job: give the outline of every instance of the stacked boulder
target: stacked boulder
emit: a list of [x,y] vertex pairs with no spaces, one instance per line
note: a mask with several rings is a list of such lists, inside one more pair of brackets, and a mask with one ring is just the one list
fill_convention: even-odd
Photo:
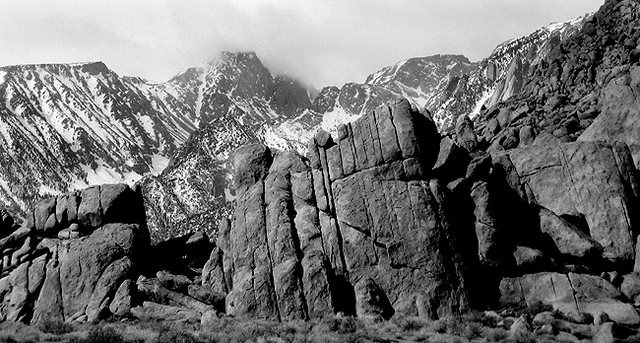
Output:
[[460,214],[456,226],[468,234],[466,242],[471,242],[464,260],[477,274],[470,277],[484,280],[470,291],[481,300],[479,305],[518,307],[544,303],[568,317],[579,317],[583,312],[596,316],[603,312],[616,322],[627,324],[640,324],[640,318],[631,304],[640,293],[638,272],[624,276],[625,286],[619,289],[622,278],[618,277],[639,267],[636,245],[639,224],[636,212],[640,199],[637,172],[629,148],[623,143],[587,142],[561,143],[553,140],[538,142],[524,148],[486,152],[480,150],[473,134],[473,127],[467,119],[461,119],[457,126],[455,139],[442,138],[436,167],[442,178],[448,185]]
[[387,318],[396,313],[432,318],[457,313],[468,308],[469,302],[465,284],[464,266],[448,215],[446,186],[429,176],[438,152],[439,134],[428,116],[413,109],[406,100],[380,107],[338,130],[337,140],[321,130],[311,142],[307,160],[293,152],[273,153],[262,144],[241,147],[235,154],[236,207],[229,231],[220,233],[218,248],[211,260],[209,272],[224,277],[228,293],[226,310],[229,314],[285,320],[313,318],[338,312],[366,317]]
[[144,217],[141,195],[124,184],[115,184],[90,187],[84,190],[66,194],[39,202],[20,227],[10,233],[3,231],[4,238],[0,240],[1,251],[3,259],[0,281],[0,316],[2,320],[20,321],[28,323],[44,320],[92,321],[109,315],[114,296],[123,283],[135,276],[141,260],[139,256],[149,244]]

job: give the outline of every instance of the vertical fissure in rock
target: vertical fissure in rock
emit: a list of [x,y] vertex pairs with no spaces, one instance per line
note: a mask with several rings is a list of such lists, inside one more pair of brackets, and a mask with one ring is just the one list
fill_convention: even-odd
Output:
[[[389,109],[389,114],[390,120],[389,120],[392,126],[393,130],[393,135],[396,143],[400,151],[402,157],[405,153],[403,149],[398,136],[399,134],[396,125],[394,121],[393,113],[390,107]],[[408,157],[410,156],[405,156]]]
[[517,285],[519,286],[521,295],[522,295],[522,298],[527,306],[530,306],[529,302],[525,293],[524,288],[522,285],[522,278],[518,278],[520,279],[517,279]]
[[347,136],[348,137],[344,138],[349,140],[348,145],[350,146],[353,158],[354,169],[354,173],[359,171],[362,168],[359,168],[359,158],[357,153],[356,144],[354,137],[353,129],[351,123],[347,123]]
[[[275,298],[274,301],[274,305],[276,310],[277,320],[281,321],[282,319],[279,306],[279,298],[276,290],[275,289],[275,278],[273,272],[274,265],[271,251],[268,240],[267,225],[267,217],[266,208],[264,204],[266,204],[266,195],[265,197],[266,189],[264,180],[259,180],[260,184],[262,188],[261,193],[261,204],[263,224],[264,232],[263,232],[265,239],[264,243],[267,251],[267,255],[269,263],[269,273],[271,285],[272,289],[270,290],[272,294]],[[260,301],[258,298],[256,301]]]
[[[314,186],[315,184],[315,178],[313,174],[313,170],[308,173],[313,189],[313,203],[310,204],[314,206],[315,211],[318,222],[317,224],[320,225],[320,214],[321,210],[319,208],[316,200],[318,196],[316,192],[316,190]],[[324,237],[321,232],[319,236],[324,257],[327,258],[328,255],[326,249]],[[318,169],[321,174],[323,174],[322,169]]]
[[581,311],[579,304],[579,303],[576,296],[577,292],[572,283],[571,278],[569,274],[564,274],[567,279],[571,289],[572,296],[576,306],[577,311]]
[[[332,295],[334,305],[338,310],[342,310],[347,314],[355,314],[355,295],[353,292],[353,286],[348,279],[350,279],[348,267],[344,251],[344,242],[341,228],[337,216],[335,206],[333,204],[330,209],[330,217],[335,224],[336,237],[338,246],[338,250],[339,256],[343,269],[342,275],[339,275],[333,271],[334,280],[331,284],[333,288]],[[331,185],[329,185],[331,197],[330,202],[334,204],[333,191]]]
[[[377,159],[377,153],[380,153],[380,159],[377,164],[384,163],[384,158],[382,155],[382,149],[379,136],[378,127],[379,123],[377,121],[376,115],[376,111],[374,110],[370,112],[370,117],[373,121],[373,125],[369,125],[370,133],[374,150]],[[372,162],[369,167],[376,167]]]
[[[585,210],[584,202],[576,188],[576,184],[573,177],[572,173],[570,169],[570,166],[564,151],[559,145],[557,149],[560,153],[562,157],[563,170],[565,170],[569,178],[570,184],[571,189],[575,195],[575,199],[579,204],[580,207],[579,210],[581,212]],[[577,206],[573,205],[577,208]]]
[[[626,200],[631,202],[632,206],[638,206],[638,199],[636,195],[636,190],[634,190],[634,182],[636,178],[633,177],[633,175],[629,175],[621,168],[625,161],[622,161],[615,147],[611,147],[610,150],[615,164],[621,179],[624,180],[623,185],[623,193]],[[636,225],[631,225],[636,223],[638,218],[633,212],[629,213],[623,203],[621,207],[623,209],[627,226],[630,228],[630,233],[633,238],[636,232],[632,232]],[[635,248],[635,244],[633,244],[634,250]]]
[[[33,290],[33,292],[28,291],[27,299],[25,307],[27,309],[24,315],[25,321],[27,323],[31,323],[33,316],[36,302],[40,295],[40,292],[44,285],[44,281],[46,272],[46,264],[48,263],[48,259],[45,257],[42,270],[43,274],[42,279],[38,287]],[[31,284],[29,283],[31,279],[29,275],[29,271],[33,265],[35,259],[28,262],[27,275],[27,290],[31,289]]]
[[[372,214],[371,213],[371,205],[368,197],[362,196],[364,203],[364,209],[366,213],[367,225],[369,229],[372,249],[374,253],[376,259],[375,264],[378,264],[380,261],[376,244],[377,240],[377,232],[375,232],[374,227],[375,227]],[[356,178],[356,181],[361,190],[365,191],[367,190],[366,183],[360,178]]]
[[553,300],[557,301],[558,299],[557,291],[555,285],[553,278],[553,275],[549,275],[549,277],[553,292],[554,296],[555,299]]
[[297,273],[296,277],[298,284],[300,295],[302,299],[302,303],[305,319],[309,319],[309,307],[304,291],[304,283],[303,279],[304,271],[302,264],[302,260],[304,256],[301,247],[300,240],[298,234],[298,229],[295,223],[295,219],[297,215],[297,211],[295,210],[294,199],[296,196],[293,192],[291,181],[291,173],[287,174],[289,181],[287,184],[288,187],[287,192],[292,195],[287,201],[287,209],[290,226],[290,233],[296,258],[296,269]]
[[[458,249],[458,241],[456,235],[453,233],[447,217],[448,210],[446,200],[440,197],[438,187],[439,185],[432,180],[429,184],[429,189],[435,202],[437,225],[444,234],[444,239],[441,235],[440,240],[444,240],[443,244],[445,250],[443,255],[448,258],[444,261],[450,265],[450,270],[455,271],[455,275],[448,273],[447,278],[453,287],[461,288],[464,293],[465,280],[461,253]],[[462,304],[458,304],[458,310],[461,310]]]

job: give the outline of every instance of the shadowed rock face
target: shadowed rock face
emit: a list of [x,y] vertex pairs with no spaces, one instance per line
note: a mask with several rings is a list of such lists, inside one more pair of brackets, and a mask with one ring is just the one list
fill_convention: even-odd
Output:
[[[507,155],[513,164],[514,170],[520,177],[518,187],[527,190],[525,198],[530,203],[539,204],[559,216],[570,218],[584,218],[585,233],[603,248],[603,257],[610,262],[628,266],[632,264],[635,256],[634,239],[637,234],[634,230],[637,220],[634,209],[638,206],[638,185],[636,173],[629,149],[623,144],[610,144],[599,142],[577,142],[562,144],[550,144],[508,151]],[[570,244],[579,244],[580,237],[567,237],[566,242],[558,244],[560,249],[566,248],[571,251]],[[548,227],[546,219],[542,217],[543,231]]]
[[[309,144],[308,160],[292,152],[274,153],[262,145],[251,145],[239,149],[235,156],[237,201],[228,241],[218,245],[227,246],[224,270],[231,269],[231,288],[227,300],[227,312],[231,314],[287,320],[317,317],[339,311],[355,314],[356,300],[367,301],[356,307],[388,317],[393,312],[433,318],[458,312],[469,306],[462,272],[463,266],[445,211],[446,197],[439,182],[428,177],[438,153],[439,136],[431,119],[413,110],[407,101],[398,101],[388,106],[383,106],[348,125],[340,127],[336,140],[322,132]],[[369,310],[373,303],[390,303],[391,309]],[[354,287],[358,284],[369,287]]]
[[0,277],[0,319],[30,323],[53,319],[69,321],[91,321],[110,315],[109,307],[119,287],[125,280],[134,277],[141,260],[139,256],[148,248],[148,235],[145,224],[141,195],[124,184],[94,186],[84,190],[41,201],[20,228],[0,240],[3,262]]

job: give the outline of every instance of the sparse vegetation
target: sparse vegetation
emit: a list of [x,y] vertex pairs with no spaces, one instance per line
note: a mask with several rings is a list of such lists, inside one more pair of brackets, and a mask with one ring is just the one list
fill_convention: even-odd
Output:
[[[346,316],[333,316],[307,321],[294,321],[283,323],[265,320],[227,317],[217,318],[204,328],[197,324],[169,322],[127,320],[120,322],[105,322],[97,324],[72,324],[56,321],[45,321],[33,326],[16,323],[0,323],[0,342],[15,343],[55,342],[60,343],[241,343],[252,342],[297,343],[388,342],[403,341],[426,342],[498,342],[521,343],[554,341],[554,335],[525,332],[510,334],[509,330],[515,316],[523,312],[509,309],[501,316],[494,312],[473,312],[460,316],[429,320],[417,317],[397,315],[389,321],[378,322]],[[537,311],[548,310],[543,305]]]
[[44,333],[50,333],[56,335],[62,335],[74,331],[74,327],[70,324],[58,319],[45,319],[36,324],[37,328]]

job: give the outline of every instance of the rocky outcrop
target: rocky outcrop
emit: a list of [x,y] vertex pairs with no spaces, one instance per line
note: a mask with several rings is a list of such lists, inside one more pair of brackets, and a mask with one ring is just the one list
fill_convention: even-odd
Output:
[[636,325],[640,323],[640,317],[631,304],[625,303],[623,294],[612,284],[596,276],[571,273],[566,274],[552,273],[539,273],[526,275],[521,277],[503,279],[500,285],[501,299],[501,304],[511,306],[532,305],[538,303],[551,305],[569,318],[577,318],[583,313],[587,313],[595,317],[604,311],[610,319],[621,324]]
[[[476,120],[480,140],[497,150],[527,146],[532,138],[542,135],[552,136],[563,142],[576,141],[621,141],[627,143],[635,157],[640,157],[636,139],[638,130],[637,95],[638,63],[640,59],[640,30],[636,27],[640,16],[640,4],[635,0],[607,0],[597,12],[583,20],[574,34],[566,35],[552,35],[539,56],[532,60],[530,68],[525,68],[519,92],[501,102],[489,101]],[[521,132],[528,139],[519,140]],[[512,64],[512,70],[518,67]]]
[[148,242],[141,197],[139,193],[122,184],[97,186],[41,201],[17,230],[1,240],[3,259],[2,273],[0,280],[0,315],[3,320],[30,322],[53,319],[68,321],[94,321],[110,314],[110,306],[118,290],[125,280],[135,276],[142,260],[140,256],[147,248]]
[[[634,262],[637,218],[634,213],[638,203],[638,192],[639,186],[632,158],[628,148],[621,144],[612,144],[593,142],[577,142],[575,143],[539,145],[521,149],[512,150],[506,153],[513,166],[513,171],[519,180],[511,186],[528,203],[543,206],[539,213],[542,232],[550,237],[562,253],[579,257],[599,248],[593,242],[603,248],[603,258],[614,264],[630,266]],[[496,160],[499,155],[493,155]]]
[[339,311],[355,314],[357,308],[368,313],[378,313],[371,306],[386,297],[389,307],[379,311],[383,317],[394,312],[433,318],[458,312],[468,307],[462,260],[447,214],[446,192],[438,181],[429,179],[430,171],[438,155],[439,136],[432,121],[425,115],[412,109],[407,101],[399,101],[371,112],[349,125],[339,127],[336,139],[321,131],[309,144],[308,160],[292,152],[273,153],[262,145],[245,146],[237,151],[234,159],[237,201],[231,228],[226,242],[221,242],[223,267],[216,270],[231,270],[230,288],[227,298],[227,312],[234,315],[261,317],[285,320],[312,318]]
[[578,137],[578,141],[618,141],[626,143],[629,148],[636,163],[636,167],[640,166],[640,125],[640,65],[635,65],[628,68],[628,71],[621,71],[602,91],[601,100],[602,106],[600,114],[594,119],[592,124]]

